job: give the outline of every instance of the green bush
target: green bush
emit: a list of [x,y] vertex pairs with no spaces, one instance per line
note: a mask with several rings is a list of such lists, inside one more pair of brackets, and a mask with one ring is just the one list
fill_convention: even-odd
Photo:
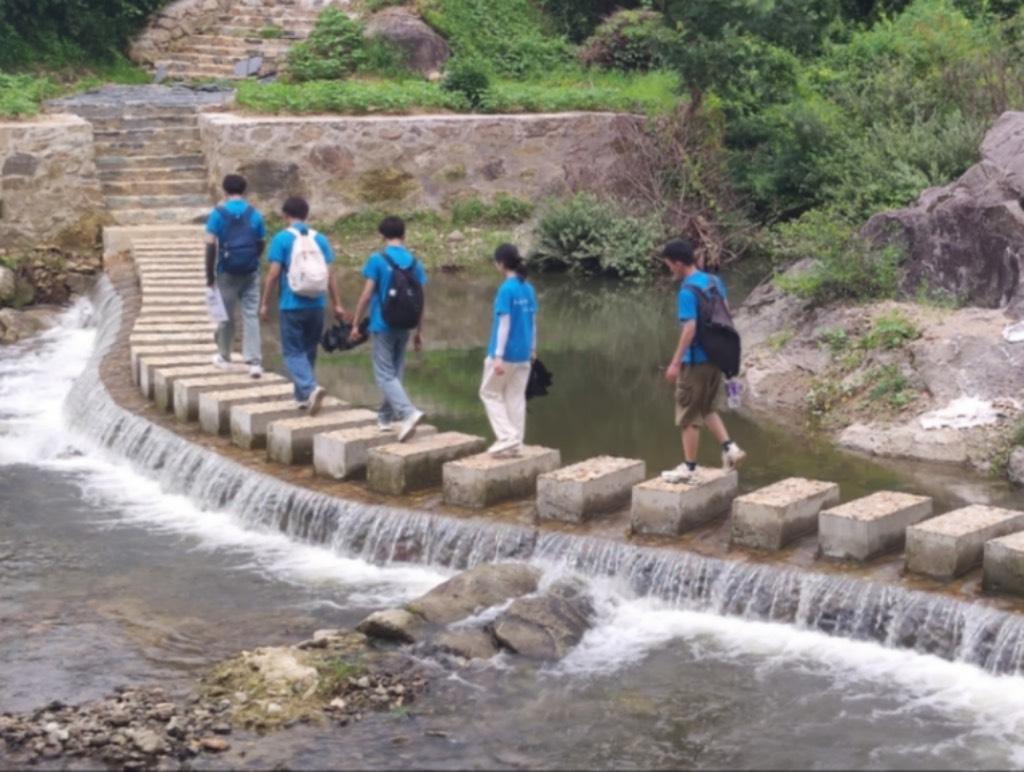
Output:
[[623,2],[619,0],[540,0],[540,5],[559,31],[573,42],[580,43],[591,35],[605,17],[619,9],[633,7],[638,4],[635,0]]
[[652,256],[660,234],[658,221],[621,214],[613,204],[590,194],[579,194],[569,199],[552,205],[543,214],[537,226],[537,247],[529,261],[543,271],[570,271],[593,275],[609,275],[621,278],[637,278],[651,274],[656,266]]
[[368,72],[400,75],[402,71],[401,59],[392,46],[383,41],[365,38],[365,27],[336,7],[330,6],[322,11],[313,30],[307,39],[291,48],[288,55],[288,75],[294,81],[335,80],[344,79],[357,72]]
[[498,194],[490,203],[477,198],[472,198],[456,201],[451,210],[452,223],[458,226],[482,224],[502,225],[522,223],[530,219],[535,208],[532,203],[507,194]]
[[870,350],[877,349],[892,350],[902,348],[908,343],[921,337],[921,331],[903,314],[899,311],[881,315],[874,320],[870,331],[863,340],[863,346]]
[[449,63],[441,86],[447,91],[463,95],[472,108],[480,107],[490,86],[490,79],[486,67],[480,62],[471,58],[456,58]]
[[55,83],[48,78],[39,78],[28,75],[13,75],[0,73],[0,116],[5,118],[30,116],[37,113],[41,102],[45,99],[55,96],[59,93],[59,89]]
[[676,40],[677,34],[666,25],[664,16],[657,12],[646,10],[623,10],[612,15],[600,25],[584,45],[580,53],[580,59],[588,65],[625,71],[647,71],[663,67],[667,62],[669,50]]

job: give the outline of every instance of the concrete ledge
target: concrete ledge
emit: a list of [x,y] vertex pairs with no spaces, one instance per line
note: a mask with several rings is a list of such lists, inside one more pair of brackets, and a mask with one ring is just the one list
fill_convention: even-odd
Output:
[[189,422],[198,420],[200,395],[205,392],[240,390],[249,390],[257,383],[268,385],[286,383],[285,378],[274,373],[267,373],[258,381],[244,372],[231,374],[220,370],[218,375],[194,378],[184,378],[176,380],[173,385],[173,411],[180,422]]
[[637,485],[632,489],[631,526],[632,532],[638,534],[671,536],[678,535],[725,514],[736,495],[738,487],[738,473],[734,471],[726,472],[720,469],[699,468],[696,476],[691,483],[672,483],[656,478]]
[[[382,432],[376,425],[324,433],[316,435],[314,439],[313,458],[314,469],[319,476],[335,479],[350,479],[366,472],[369,454],[372,449],[397,442],[397,428]],[[416,437],[421,438],[437,434],[436,427],[422,424],[416,430]]]
[[987,591],[1008,593],[1016,595],[1024,595],[1024,531],[990,540],[983,545],[983,586]]
[[616,510],[629,504],[633,486],[643,481],[647,468],[643,461],[605,456],[601,456],[540,476],[537,485],[537,505],[540,518],[568,522],[581,522],[593,516]]
[[134,378],[138,382],[140,377],[139,370],[139,358],[150,356],[206,355],[206,361],[211,361],[213,354],[217,353],[217,346],[211,342],[207,344],[196,344],[146,345],[131,346],[130,351],[131,366]]
[[211,364],[202,365],[162,368],[155,369],[152,376],[152,384],[153,400],[160,409],[169,412],[173,410],[174,390],[174,385],[177,380],[187,378],[211,377],[225,374],[225,372]]
[[907,569],[912,572],[926,575],[941,580],[951,580],[982,563],[984,545],[987,541],[1024,530],[1024,512],[977,505],[953,511],[911,527],[906,530]]
[[731,523],[731,539],[733,544],[755,549],[778,550],[802,536],[817,531],[820,510],[840,504],[840,492],[837,484],[800,478],[789,478],[737,498],[733,503]]
[[832,558],[865,561],[875,556],[901,548],[905,541],[905,534],[907,527],[931,517],[933,510],[932,498],[896,492],[879,492],[874,494],[822,512],[819,517],[819,545],[823,555]]
[[483,438],[455,432],[446,432],[400,444],[384,445],[369,451],[367,478],[370,489],[378,493],[394,495],[402,495],[413,491],[438,485],[442,482],[442,470],[445,463],[481,452],[487,444]]
[[486,453],[446,463],[442,469],[444,501],[450,505],[471,508],[484,508],[506,500],[531,497],[536,495],[538,475],[557,470],[561,464],[561,455],[558,450],[533,446],[523,446],[520,456],[513,458],[498,458]]
[[[254,404],[234,405],[230,410],[230,427],[232,442],[237,446],[244,449],[261,449],[266,447],[268,426],[275,421],[302,417],[308,415],[296,406],[294,398],[286,400]],[[326,397],[322,407],[322,412],[343,410],[348,404],[332,397]]]
[[196,367],[211,366],[211,355],[207,352],[192,354],[179,354],[164,356],[143,356],[139,358],[137,370],[133,374],[142,394],[148,399],[154,399],[153,384],[154,374],[157,369],[167,369],[185,367]]
[[267,436],[267,451],[269,460],[288,465],[307,464],[313,460],[313,444],[315,435],[346,428],[375,425],[377,421],[377,413],[362,409],[323,413],[313,417],[306,416],[276,421],[269,425]]
[[[250,389],[206,392],[199,395],[199,422],[202,430],[211,434],[228,434],[230,430],[230,410],[237,405],[258,404],[283,400],[293,394],[294,388],[289,382],[257,386]],[[261,383],[257,380],[252,383]]]

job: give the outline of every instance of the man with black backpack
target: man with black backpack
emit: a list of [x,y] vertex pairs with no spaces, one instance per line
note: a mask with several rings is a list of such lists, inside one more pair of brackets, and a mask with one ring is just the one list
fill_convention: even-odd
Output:
[[374,376],[384,398],[377,417],[380,431],[390,431],[394,423],[399,423],[398,438],[401,443],[413,435],[424,414],[413,405],[402,384],[406,352],[411,335],[417,352],[422,349],[423,318],[425,306],[424,288],[427,282],[427,275],[422,265],[405,246],[405,224],[399,217],[387,217],[380,224],[379,231],[386,243],[382,251],[372,253],[363,270],[366,283],[355,312],[352,336],[353,341],[360,339],[359,326],[369,306]]
[[206,227],[206,275],[208,288],[217,287],[228,318],[217,326],[216,337],[219,351],[214,357],[214,364],[223,369],[231,369],[231,352],[234,336],[234,311],[236,305],[240,305],[243,324],[243,357],[253,378],[260,378],[263,372],[259,313],[260,299],[259,271],[266,235],[264,220],[260,212],[243,198],[248,183],[242,175],[232,174],[224,177],[223,186],[227,199],[210,214]]
[[681,281],[678,299],[678,317],[681,327],[679,342],[664,377],[676,387],[676,424],[681,428],[684,462],[678,467],[663,473],[662,478],[671,483],[683,483],[691,480],[696,472],[701,426],[706,426],[721,444],[723,468],[727,470],[738,468],[746,458],[745,452],[731,440],[717,409],[724,374],[731,378],[739,372],[739,338],[731,324],[725,287],[720,278],[700,271],[691,242],[682,239],[669,242],[663,249],[662,259],[676,281]]

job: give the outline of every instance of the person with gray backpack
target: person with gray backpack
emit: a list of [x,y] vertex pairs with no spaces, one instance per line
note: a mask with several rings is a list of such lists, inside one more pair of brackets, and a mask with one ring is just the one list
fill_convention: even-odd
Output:
[[269,320],[269,300],[278,285],[280,289],[280,325],[283,362],[293,382],[297,409],[308,411],[311,416],[319,412],[327,391],[316,383],[315,368],[318,348],[325,325],[325,310],[328,296],[335,316],[339,319],[347,319],[334,276],[330,269],[335,257],[328,239],[308,226],[309,205],[303,198],[291,197],[285,203],[282,210],[289,226],[277,234],[272,241],[269,256],[270,267],[265,280],[264,297],[260,312],[263,321]]
[[387,217],[380,224],[379,231],[385,242],[383,249],[371,255],[362,271],[366,282],[354,314],[352,341],[361,339],[360,324],[368,308],[370,313],[369,333],[372,337],[373,374],[384,399],[378,413],[378,424],[381,431],[391,431],[394,424],[398,423],[398,440],[403,443],[413,435],[425,414],[413,405],[402,383],[407,349],[411,336],[417,352],[422,348],[425,301],[424,289],[427,282],[427,275],[421,263],[405,246],[405,224],[399,217]]
[[259,316],[260,296],[259,276],[260,262],[265,246],[266,231],[262,214],[244,199],[248,181],[240,175],[232,174],[224,177],[223,184],[226,200],[215,208],[208,218],[206,229],[206,271],[207,287],[218,289],[227,318],[219,323],[215,335],[219,351],[213,358],[214,365],[222,369],[230,369],[234,334],[234,308],[240,304],[243,328],[243,359],[249,366],[250,375],[254,378],[262,377],[262,353]]

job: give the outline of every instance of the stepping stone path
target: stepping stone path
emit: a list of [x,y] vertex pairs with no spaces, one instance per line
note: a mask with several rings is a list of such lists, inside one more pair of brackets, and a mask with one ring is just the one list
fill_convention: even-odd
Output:
[[437,485],[442,482],[442,469],[447,462],[476,454],[484,450],[487,442],[482,438],[456,432],[446,432],[401,443],[381,446],[370,451],[368,462],[367,479],[370,489],[380,494],[401,495]]
[[377,421],[377,412],[363,409],[356,409],[282,420],[269,425],[267,440],[268,459],[286,465],[307,464],[312,462],[314,437],[319,433],[347,428],[375,425]]
[[[339,480],[351,479],[366,472],[370,451],[374,448],[397,443],[397,429],[382,430],[375,425],[317,434],[314,440],[313,461],[316,474],[324,477]],[[429,425],[422,424],[417,427],[416,438],[422,438],[437,434],[437,429]]]
[[614,511],[629,504],[633,487],[644,479],[646,472],[646,463],[638,460],[604,456],[595,458],[552,472],[540,475],[537,485],[537,504],[538,514],[541,519],[580,523],[592,517]]
[[982,562],[985,542],[1024,530],[1024,512],[976,505],[960,509],[907,528],[907,570],[942,580],[950,580],[974,568]]
[[249,389],[207,392],[201,394],[199,398],[199,420],[201,429],[207,433],[225,435],[230,433],[230,413],[232,408],[236,406],[279,402],[286,399],[293,394],[293,385],[288,382],[281,382],[276,384],[257,386]]
[[864,561],[884,553],[896,550],[904,545],[906,528],[932,516],[933,506],[931,498],[896,492],[880,492],[822,512],[819,517],[819,544],[823,555],[831,558]]
[[665,536],[678,535],[697,527],[726,513],[732,503],[738,489],[738,475],[736,471],[726,472],[720,469],[698,468],[696,475],[690,483],[671,483],[658,478],[636,485],[632,491],[631,526],[633,533]]
[[161,355],[154,356],[148,355],[140,357],[135,380],[143,396],[149,399],[154,399],[154,391],[153,380],[157,370],[211,366],[211,355],[207,350],[192,354],[183,354]]
[[1019,532],[985,542],[983,554],[983,582],[985,589],[990,591],[1007,592],[1024,596],[1024,532]]
[[221,369],[220,374],[206,377],[178,379],[173,385],[173,409],[176,416],[182,422],[198,421],[199,412],[199,400],[202,393],[251,389],[255,383],[274,384],[285,383],[285,378],[269,372],[258,380],[243,372],[227,374]]
[[[230,409],[230,429],[232,442],[240,448],[251,450],[266,448],[269,428],[273,422],[303,417],[305,413],[298,409],[294,397],[290,399],[256,404],[238,405]],[[324,401],[321,411],[321,415],[340,411],[348,408],[348,404],[329,396]]]
[[532,497],[536,492],[538,475],[557,470],[561,465],[561,453],[557,450],[542,447],[524,446],[517,457],[501,458],[485,453],[447,463],[443,468],[443,490],[445,502],[451,505],[472,508],[485,508],[506,500]]
[[823,508],[839,505],[840,493],[838,484],[798,478],[790,478],[740,497],[735,500],[732,507],[731,540],[735,545],[764,550],[779,550],[802,536],[817,531],[819,514]]

